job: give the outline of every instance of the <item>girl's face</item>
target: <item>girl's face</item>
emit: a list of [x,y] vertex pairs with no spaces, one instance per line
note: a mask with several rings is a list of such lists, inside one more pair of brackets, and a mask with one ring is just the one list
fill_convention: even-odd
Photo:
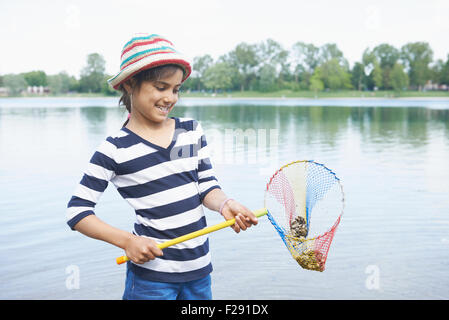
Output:
[[151,122],[160,124],[166,120],[170,111],[171,111],[178,100],[178,94],[183,78],[183,73],[179,68],[173,75],[154,81],[145,81],[141,84],[140,89],[133,92],[132,99],[132,105],[131,116],[142,119],[143,118]]

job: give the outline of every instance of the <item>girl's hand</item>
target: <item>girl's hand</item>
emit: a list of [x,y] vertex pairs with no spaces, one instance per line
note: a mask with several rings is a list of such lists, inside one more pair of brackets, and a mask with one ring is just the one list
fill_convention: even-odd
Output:
[[253,225],[257,225],[258,221],[256,216],[253,213],[253,212],[235,200],[231,199],[226,202],[222,210],[222,214],[226,220],[229,220],[235,218],[236,222],[235,224],[231,226],[236,233],[240,233],[240,230],[245,230]]
[[132,235],[132,236],[127,243],[125,249],[126,255],[129,259],[138,264],[142,264],[150,260],[154,259],[158,256],[163,256],[162,250],[157,247],[157,243],[155,241],[145,237]]

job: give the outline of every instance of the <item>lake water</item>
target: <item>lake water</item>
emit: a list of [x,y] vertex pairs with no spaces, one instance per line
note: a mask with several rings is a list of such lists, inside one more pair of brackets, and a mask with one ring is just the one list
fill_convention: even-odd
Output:
[[[173,112],[174,116],[195,118],[202,123],[213,151],[213,160],[219,181],[225,192],[254,210],[263,207],[264,185],[277,168],[290,161],[308,159],[323,163],[334,171],[341,178],[346,196],[346,209],[329,253],[325,272],[302,270],[292,258],[268,220],[261,217],[259,225],[239,234],[228,229],[210,234],[210,242],[213,266],[213,294],[215,299],[449,299],[449,100],[439,99],[352,100],[264,99],[182,99]],[[125,267],[116,265],[115,258],[123,254],[120,249],[69,230],[65,220],[66,205],[93,151],[103,139],[120,128],[126,117],[125,111],[117,106],[117,98],[84,99],[80,98],[0,99],[0,257],[0,299],[120,299],[124,288]],[[97,206],[96,214],[111,225],[131,231],[135,214],[110,184]],[[226,139],[226,132],[251,137],[240,144]],[[214,224],[223,221],[217,213],[206,210],[208,224]]]

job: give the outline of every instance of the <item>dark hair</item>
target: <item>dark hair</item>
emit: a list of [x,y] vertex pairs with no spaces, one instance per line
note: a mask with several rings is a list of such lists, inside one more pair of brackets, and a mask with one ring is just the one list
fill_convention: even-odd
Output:
[[[143,82],[160,80],[160,79],[172,76],[176,71],[181,70],[184,74],[184,70],[181,66],[174,64],[169,64],[155,67],[144,70],[134,75],[125,82],[130,85],[132,92],[138,92]],[[125,88],[123,82],[118,89],[123,93],[119,101],[119,105],[124,105],[129,113],[131,113],[131,94],[129,94]],[[125,127],[129,120],[127,119],[123,125]]]

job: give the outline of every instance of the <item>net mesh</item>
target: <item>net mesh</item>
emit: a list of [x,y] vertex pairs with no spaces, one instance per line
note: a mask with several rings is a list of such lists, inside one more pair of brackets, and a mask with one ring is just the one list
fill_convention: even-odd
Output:
[[296,161],[281,168],[274,174],[267,185],[265,196],[265,207],[269,210],[268,217],[281,237],[284,243],[298,264],[305,269],[319,271],[324,271],[329,249],[343,212],[344,202],[343,190],[339,180],[334,173],[323,165],[312,161]]

